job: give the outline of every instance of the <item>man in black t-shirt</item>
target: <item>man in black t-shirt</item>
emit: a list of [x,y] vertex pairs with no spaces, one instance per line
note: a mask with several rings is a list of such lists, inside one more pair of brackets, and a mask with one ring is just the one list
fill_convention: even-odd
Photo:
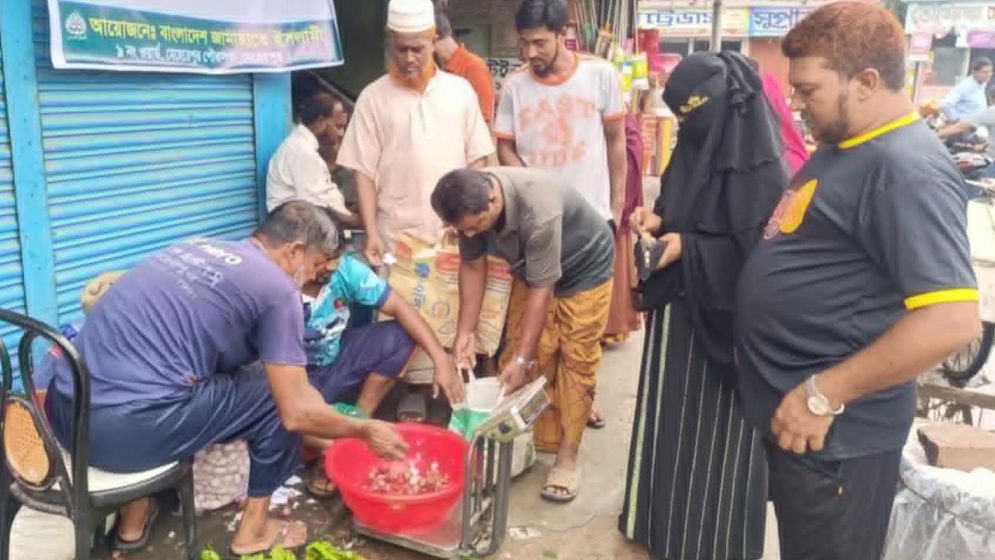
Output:
[[959,173],[940,142],[918,118],[904,90],[904,35],[900,24],[884,9],[870,4],[842,2],[819,8],[793,29],[784,42],[796,108],[802,112],[821,147],[797,174],[741,274],[736,312],[737,356],[740,391],[746,415],[767,438],[771,491],[779,521],[781,550],[783,559],[877,559],[881,556],[897,482],[899,460],[916,408],[915,377],[967,343],[979,333],[978,297],[966,232],[966,194]]

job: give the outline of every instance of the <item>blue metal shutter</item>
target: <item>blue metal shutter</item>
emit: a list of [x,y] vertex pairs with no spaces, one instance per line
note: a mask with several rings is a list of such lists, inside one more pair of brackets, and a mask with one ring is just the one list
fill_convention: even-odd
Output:
[[[25,302],[24,283],[16,206],[12,172],[10,139],[7,121],[6,92],[3,76],[2,59],[0,59],[0,308],[25,313]],[[0,327],[0,334],[9,351],[16,353],[16,329],[7,323]]]
[[250,75],[216,77],[179,74],[102,72],[53,70],[50,59],[47,6],[36,0],[34,8],[39,97],[60,322],[64,324],[80,317],[79,294],[84,283],[102,272],[128,268],[148,254],[180,240],[197,236],[236,238],[247,236],[258,222],[258,192],[256,174],[252,80]]

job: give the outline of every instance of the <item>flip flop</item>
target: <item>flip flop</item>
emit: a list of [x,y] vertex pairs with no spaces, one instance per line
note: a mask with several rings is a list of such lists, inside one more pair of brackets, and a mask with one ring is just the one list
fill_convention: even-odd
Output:
[[[239,553],[234,552],[230,545],[227,549],[227,555],[230,560],[240,560],[247,557],[251,557],[268,553],[271,549],[277,545],[282,545],[285,550],[291,550],[302,547],[307,541],[306,533],[307,531],[306,525],[299,521],[288,522],[284,523],[283,527],[277,537],[275,541],[265,548],[253,552]],[[288,535],[290,529],[292,525],[304,525],[305,529],[305,535],[304,542],[300,544],[292,546],[288,546],[284,544]]]
[[116,525],[113,533],[112,546],[114,550],[125,552],[134,552],[145,548],[148,544],[150,539],[152,526],[158,517],[160,513],[159,505],[157,500],[151,499],[149,514],[147,518],[141,534],[139,538],[133,541],[125,541],[120,536]]
[[593,420],[589,417],[587,423],[587,427],[592,429],[599,430],[605,428],[607,423],[605,418],[599,413],[596,416],[597,420]]
[[[581,475],[581,470],[579,466],[575,470],[571,471],[557,467],[553,467],[548,476],[540,495],[544,500],[555,503],[567,503],[573,501],[577,496],[579,492]],[[567,492],[565,495],[552,492],[552,489],[561,489]]]
[[318,461],[312,468],[306,485],[306,489],[310,495],[318,499],[327,499],[332,497],[339,491],[333,480],[328,478],[322,467],[324,462]]

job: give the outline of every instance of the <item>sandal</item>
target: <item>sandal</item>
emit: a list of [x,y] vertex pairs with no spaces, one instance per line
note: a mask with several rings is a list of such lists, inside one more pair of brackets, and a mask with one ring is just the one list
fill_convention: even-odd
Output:
[[[229,544],[227,552],[229,558],[237,560],[258,555],[266,554],[276,546],[280,545],[286,550],[290,550],[304,546],[307,541],[307,525],[300,521],[284,522],[281,531],[276,537],[275,541],[271,543],[267,547],[251,552],[236,553]],[[287,539],[291,526],[304,526],[304,537],[300,543],[292,544],[287,545]]]
[[140,550],[144,548],[148,545],[151,535],[151,528],[158,517],[160,512],[158,501],[150,497],[151,502],[148,516],[143,527],[142,533],[139,538],[133,541],[127,541],[121,538],[116,525],[113,533],[112,546],[114,550],[125,552],[132,552]]
[[605,418],[599,412],[592,410],[591,414],[587,422],[587,427],[591,429],[599,430],[605,428],[607,423]]
[[[543,499],[555,503],[565,503],[573,501],[577,496],[579,492],[581,475],[581,470],[579,466],[573,471],[554,466],[550,472],[540,494]],[[556,489],[565,490],[567,494],[563,494],[552,491]]]
[[338,490],[336,484],[328,477],[323,468],[323,461],[318,460],[312,468],[306,485],[306,489],[309,494],[315,498],[320,499],[326,499],[330,498],[336,494]]

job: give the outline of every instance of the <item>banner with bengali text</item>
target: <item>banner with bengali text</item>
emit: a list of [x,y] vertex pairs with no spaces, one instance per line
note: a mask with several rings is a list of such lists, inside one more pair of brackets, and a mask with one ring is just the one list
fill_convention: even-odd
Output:
[[55,68],[224,74],[259,72],[284,72],[297,69],[338,66],[344,61],[332,0],[297,0],[285,3],[262,0],[96,0],[88,1],[48,0],[52,63]]

